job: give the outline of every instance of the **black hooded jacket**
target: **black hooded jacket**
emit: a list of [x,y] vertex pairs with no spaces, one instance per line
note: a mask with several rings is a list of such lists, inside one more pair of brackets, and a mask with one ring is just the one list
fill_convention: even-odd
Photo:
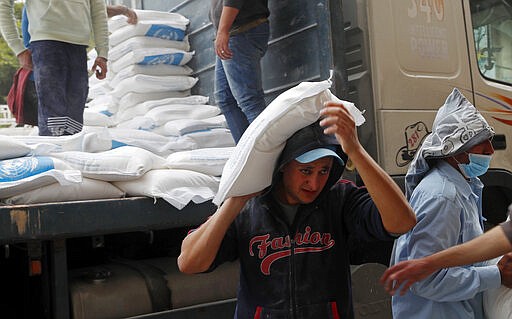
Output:
[[[299,206],[295,219],[291,226],[287,223],[279,204],[275,200],[271,190],[249,201],[228,230],[212,267],[226,261],[240,260],[241,267],[237,306],[235,318],[298,318],[353,318],[350,276],[350,266],[347,243],[349,236],[356,235],[361,241],[394,240],[384,228],[378,211],[365,188],[360,188],[348,181],[339,180],[344,167],[334,160],[329,179],[323,191],[313,203]],[[288,141],[281,155],[275,170],[273,186],[280,177],[279,169],[294,158],[310,150],[321,147],[328,147],[335,150],[345,162],[347,158],[334,137],[324,135],[317,122],[296,132]]]

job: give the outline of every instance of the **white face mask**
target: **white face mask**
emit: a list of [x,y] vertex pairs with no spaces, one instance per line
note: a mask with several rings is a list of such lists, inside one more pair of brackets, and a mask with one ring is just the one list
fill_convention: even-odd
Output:
[[467,153],[469,158],[469,163],[465,164],[459,163],[457,160],[458,166],[465,177],[470,178],[480,176],[487,172],[489,167],[492,156],[490,155]]

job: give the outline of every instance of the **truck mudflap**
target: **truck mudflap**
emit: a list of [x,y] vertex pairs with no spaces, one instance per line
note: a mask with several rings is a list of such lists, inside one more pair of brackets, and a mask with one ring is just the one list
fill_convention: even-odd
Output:
[[72,318],[77,319],[100,318],[123,318],[180,308],[235,298],[239,279],[239,262],[225,263],[212,272],[203,274],[187,275],[180,272],[176,263],[176,258],[158,258],[143,260],[117,260],[107,264],[77,269],[70,271],[69,289],[70,294]]

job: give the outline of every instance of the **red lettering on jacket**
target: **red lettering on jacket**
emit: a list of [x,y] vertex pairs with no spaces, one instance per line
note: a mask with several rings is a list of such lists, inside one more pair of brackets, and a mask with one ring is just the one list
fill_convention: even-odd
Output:
[[[291,253],[291,243],[289,235],[270,239],[270,234],[266,234],[264,235],[259,235],[252,238],[249,243],[249,252],[250,256],[255,256],[254,247],[256,248],[258,258],[261,259],[260,271],[265,275],[269,275],[271,265],[276,261],[282,258],[289,257]],[[293,250],[295,254],[308,253],[314,253],[324,251],[333,247],[335,242],[330,233],[311,232],[311,226],[306,226],[303,234],[298,232],[294,237],[295,242],[297,247]]]

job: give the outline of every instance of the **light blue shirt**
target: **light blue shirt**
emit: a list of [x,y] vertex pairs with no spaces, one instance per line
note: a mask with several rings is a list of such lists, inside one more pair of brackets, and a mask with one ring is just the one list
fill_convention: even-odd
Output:
[[[426,256],[472,239],[483,233],[481,199],[483,184],[477,177],[468,181],[455,169],[442,159],[420,182],[411,195],[410,203],[417,216],[417,224],[412,230],[397,239],[392,258],[392,263]],[[501,284],[501,277],[497,266],[478,263],[472,265],[443,269],[412,286],[406,295],[392,297],[393,315],[394,319],[473,319],[484,319],[482,304],[482,292],[491,288],[498,288]]]

